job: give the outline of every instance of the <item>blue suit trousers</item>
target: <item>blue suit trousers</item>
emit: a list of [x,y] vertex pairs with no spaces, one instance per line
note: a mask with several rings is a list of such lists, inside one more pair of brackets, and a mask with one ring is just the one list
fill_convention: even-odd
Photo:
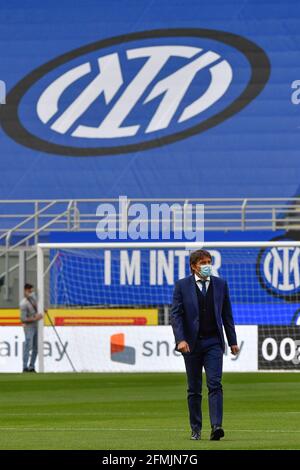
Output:
[[208,390],[208,395],[209,411],[211,426],[216,425],[221,426],[223,415],[223,392],[221,382],[222,378],[223,352],[222,346],[219,337],[211,337],[209,338],[198,338],[195,348],[192,352],[183,354],[185,363],[188,385],[187,396],[191,429],[194,431],[200,431],[202,428],[202,411],[201,407],[202,397],[202,374],[203,366],[205,371]]

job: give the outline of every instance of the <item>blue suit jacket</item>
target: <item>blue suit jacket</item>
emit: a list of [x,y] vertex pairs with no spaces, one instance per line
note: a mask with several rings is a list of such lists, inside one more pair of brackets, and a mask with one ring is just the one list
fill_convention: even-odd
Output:
[[[171,323],[175,337],[176,347],[179,342],[185,340],[189,345],[191,353],[196,344],[199,328],[199,307],[195,285],[194,275],[191,275],[176,282],[174,290],[173,301],[171,312]],[[225,344],[222,324],[224,327],[229,346],[236,345],[237,341],[227,281],[215,276],[210,276],[210,281],[213,287],[214,307],[216,320],[220,338],[222,343],[223,350],[225,350]]]

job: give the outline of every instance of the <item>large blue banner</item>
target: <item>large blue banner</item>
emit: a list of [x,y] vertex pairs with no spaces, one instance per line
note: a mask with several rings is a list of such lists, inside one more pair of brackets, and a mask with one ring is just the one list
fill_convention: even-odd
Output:
[[1,104],[1,166],[0,199],[25,198],[89,198],[126,196],[133,197],[289,197],[298,194],[300,167],[298,152],[300,143],[299,122],[299,76],[298,71],[300,12],[295,1],[269,0],[230,1],[212,0],[175,2],[163,0],[87,0],[74,3],[66,0],[47,2],[14,0],[1,5],[0,32],[0,79],[6,86],[6,104]]

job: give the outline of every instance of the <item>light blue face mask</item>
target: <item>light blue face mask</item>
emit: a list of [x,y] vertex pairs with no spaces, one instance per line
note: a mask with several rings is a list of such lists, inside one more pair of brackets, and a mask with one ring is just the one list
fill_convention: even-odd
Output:
[[212,265],[210,264],[206,264],[208,265],[202,265],[200,268],[200,273],[203,277],[207,277],[211,275],[212,273]]
[[34,292],[32,292],[29,296],[30,299],[36,301],[37,299],[36,293]]

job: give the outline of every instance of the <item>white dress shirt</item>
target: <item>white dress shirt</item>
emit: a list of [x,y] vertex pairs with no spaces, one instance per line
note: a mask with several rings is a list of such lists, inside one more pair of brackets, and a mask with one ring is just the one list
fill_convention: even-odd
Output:
[[203,282],[205,280],[205,282],[206,292],[207,292],[209,287],[210,281],[210,277],[209,275],[206,279],[201,279],[203,278],[199,277],[195,272],[194,276],[196,283],[201,292],[202,292],[202,290],[203,284],[200,282],[198,281],[202,281]]

